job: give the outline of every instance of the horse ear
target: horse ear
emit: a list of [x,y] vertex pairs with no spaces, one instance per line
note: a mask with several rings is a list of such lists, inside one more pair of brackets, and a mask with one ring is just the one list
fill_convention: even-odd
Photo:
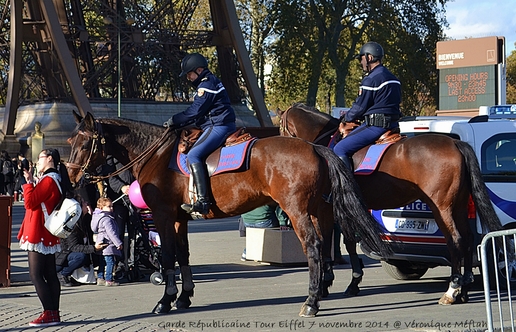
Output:
[[88,112],[84,119],[84,123],[87,128],[89,128],[93,130],[95,127],[94,122],[95,124],[95,121],[93,115],[89,112]]
[[83,119],[82,116],[80,116],[74,109],[73,111],[73,115],[75,119],[76,124],[79,124],[82,120]]
[[281,117],[285,111],[283,111],[278,107],[275,112],[277,115],[277,116]]

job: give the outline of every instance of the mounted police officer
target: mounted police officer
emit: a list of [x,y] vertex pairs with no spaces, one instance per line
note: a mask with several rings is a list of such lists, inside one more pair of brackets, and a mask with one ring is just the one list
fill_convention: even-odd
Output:
[[341,133],[344,131],[344,126],[346,122],[355,122],[359,120],[363,120],[362,124],[351,132],[334,147],[334,151],[344,162],[352,170],[354,165],[350,159],[355,152],[368,145],[373,143],[386,132],[391,129],[399,127],[398,121],[401,116],[400,108],[401,96],[401,83],[382,63],[382,59],[384,55],[384,51],[380,44],[373,42],[368,42],[361,47],[360,53],[354,57],[360,61],[365,74],[359,89],[359,95],[350,109],[340,118],[341,122],[339,129]]
[[203,214],[208,214],[211,204],[209,196],[209,178],[205,163],[206,157],[223,143],[229,134],[236,130],[236,118],[234,110],[231,106],[229,97],[221,81],[208,70],[208,63],[205,57],[198,53],[193,53],[185,56],[182,61],[180,77],[186,76],[187,78],[197,90],[192,105],[182,112],[176,114],[164,123],[165,128],[171,126],[180,127],[193,123],[204,131],[197,141],[186,155],[190,165],[190,171],[196,188],[197,200],[192,204],[182,204],[182,208],[189,213],[196,212]]

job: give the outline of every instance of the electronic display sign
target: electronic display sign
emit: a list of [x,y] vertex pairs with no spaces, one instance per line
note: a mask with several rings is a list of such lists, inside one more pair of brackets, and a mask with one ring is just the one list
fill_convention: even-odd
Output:
[[439,73],[439,110],[456,110],[477,108],[481,105],[496,105],[496,84],[495,65],[482,66],[441,69]]
[[439,71],[439,108],[437,113],[449,114],[454,111],[469,112],[476,110],[481,106],[490,106],[505,102],[505,37],[485,37],[483,38],[472,38],[461,40],[442,41],[437,43],[436,56],[436,66]]

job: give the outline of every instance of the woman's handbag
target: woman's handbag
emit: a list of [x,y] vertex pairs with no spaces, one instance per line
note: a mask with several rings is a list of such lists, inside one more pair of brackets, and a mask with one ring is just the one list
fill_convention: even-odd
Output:
[[42,204],[43,211],[45,218],[45,226],[49,232],[55,236],[62,238],[67,238],[71,233],[75,225],[79,219],[81,215],[82,210],[80,205],[75,199],[65,198],[61,204],[61,206],[58,205],[54,211],[49,215],[43,203]]
[[[81,205],[75,199],[69,198],[64,198],[56,207],[52,213],[48,214],[45,204],[41,203],[42,208],[45,219],[44,225],[49,232],[56,237],[65,238],[69,236],[81,215],[82,209]],[[62,191],[57,179],[50,172],[49,176],[55,181],[61,193]]]
[[85,284],[96,284],[96,280],[93,263],[92,265],[91,263],[89,267],[84,266],[80,267],[73,271],[71,277],[77,281],[77,282]]

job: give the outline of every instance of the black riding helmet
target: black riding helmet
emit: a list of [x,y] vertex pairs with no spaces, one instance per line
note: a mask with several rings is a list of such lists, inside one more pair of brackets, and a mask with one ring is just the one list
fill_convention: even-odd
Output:
[[372,62],[380,61],[383,57],[384,55],[384,51],[381,45],[375,42],[367,42],[361,47],[360,52],[359,54],[354,57],[359,60],[360,60],[361,56],[369,54],[373,56],[373,58]]
[[194,71],[198,68],[206,68],[208,67],[208,63],[205,57],[202,55],[198,53],[191,53],[193,54],[189,54],[184,57],[181,63],[181,70],[182,70],[179,76],[179,77],[183,77],[185,75],[189,72]]

